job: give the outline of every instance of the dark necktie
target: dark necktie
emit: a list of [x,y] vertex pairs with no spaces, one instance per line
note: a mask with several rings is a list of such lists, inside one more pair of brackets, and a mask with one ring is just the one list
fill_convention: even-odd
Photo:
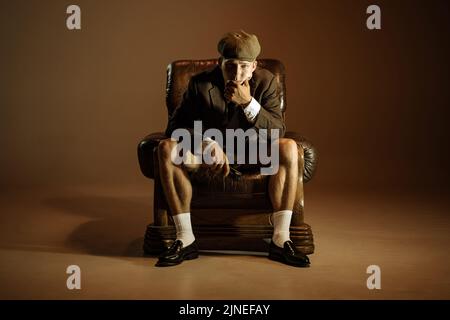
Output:
[[227,105],[227,126],[225,127],[232,129],[236,129],[240,127],[239,114],[238,106],[233,102],[228,102]]

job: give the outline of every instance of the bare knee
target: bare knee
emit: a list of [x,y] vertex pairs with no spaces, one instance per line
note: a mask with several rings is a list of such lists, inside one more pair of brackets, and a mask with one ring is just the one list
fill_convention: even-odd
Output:
[[167,139],[161,140],[158,146],[158,156],[161,162],[162,161],[167,162],[167,161],[171,161],[171,154],[173,149],[176,145],[176,141],[174,141],[169,138],[170,139]]
[[297,163],[298,159],[298,148],[297,143],[292,139],[286,138],[283,138],[279,139],[279,151],[280,163],[285,164],[292,164]]

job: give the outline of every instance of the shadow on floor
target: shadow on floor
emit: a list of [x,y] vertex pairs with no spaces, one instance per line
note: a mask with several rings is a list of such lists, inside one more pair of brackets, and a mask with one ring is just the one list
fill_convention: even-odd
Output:
[[[143,249],[144,234],[152,216],[152,199],[139,197],[133,198],[124,198],[84,195],[76,195],[72,196],[62,196],[43,199],[42,204],[48,208],[55,209],[64,214],[83,216],[93,220],[78,225],[67,237],[64,246],[67,251],[101,256],[124,257],[157,257],[157,255],[144,254]],[[221,247],[219,239],[208,240],[204,239],[198,239],[202,250],[201,255],[244,255],[267,256],[269,239],[252,239],[236,239],[234,244],[232,239],[227,239],[228,247]]]
[[143,249],[142,249],[144,233],[151,217],[151,209],[152,199],[147,199],[140,197],[133,200],[129,198],[125,199],[100,196],[79,195],[70,197],[54,197],[46,199],[42,202],[43,205],[58,210],[63,214],[81,215],[93,219],[80,225],[69,234],[65,242],[65,247],[70,250],[95,255],[108,256],[139,257],[143,257]]

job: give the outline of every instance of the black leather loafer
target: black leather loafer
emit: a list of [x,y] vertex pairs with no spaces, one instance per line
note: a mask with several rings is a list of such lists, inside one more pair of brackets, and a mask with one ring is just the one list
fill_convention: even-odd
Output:
[[270,245],[269,252],[269,259],[277,261],[282,262],[289,265],[299,267],[309,267],[310,263],[309,258],[304,254],[298,250],[296,248],[292,241],[286,241],[283,248],[281,248],[276,245],[272,241]]
[[195,241],[187,247],[183,247],[183,244],[181,240],[175,240],[168,250],[164,252],[159,256],[159,260],[156,264],[157,267],[173,266],[177,265],[181,263],[185,260],[189,260],[198,258],[199,252],[198,254],[198,249],[197,242]]

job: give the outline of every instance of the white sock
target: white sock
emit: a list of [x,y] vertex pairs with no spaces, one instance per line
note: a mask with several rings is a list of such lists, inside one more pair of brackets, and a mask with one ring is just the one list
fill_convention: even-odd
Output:
[[290,240],[290,234],[289,229],[291,221],[292,214],[293,210],[283,210],[273,213],[272,218],[274,229],[272,240],[276,246],[283,248],[285,242]]
[[172,216],[176,229],[176,238],[177,240],[181,240],[183,243],[183,247],[185,247],[193,243],[195,239],[192,229],[191,221],[190,216],[190,212],[186,213],[183,213],[175,215]]

